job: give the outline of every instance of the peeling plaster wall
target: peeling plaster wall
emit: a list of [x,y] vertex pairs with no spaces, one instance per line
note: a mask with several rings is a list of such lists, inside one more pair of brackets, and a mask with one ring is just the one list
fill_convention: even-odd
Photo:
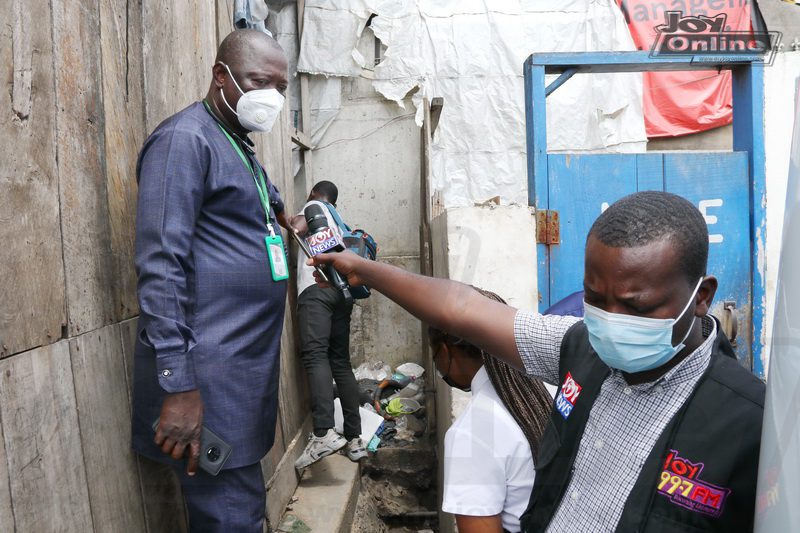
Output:
[[[535,309],[537,304],[536,256],[535,239],[520,239],[520,235],[535,235],[535,219],[530,208],[522,206],[503,206],[499,207],[474,207],[449,209],[434,219],[431,224],[434,276],[453,279],[493,291],[505,299],[509,304],[522,309]],[[437,443],[439,457],[443,456],[444,437],[453,420],[462,412],[471,397],[469,393],[450,388],[440,380],[436,380]],[[447,513],[440,512],[440,533],[451,533],[455,530],[453,516]],[[443,475],[441,459],[439,465],[439,510],[441,505]]]
[[[341,108],[316,145],[313,160],[314,181],[331,180],[339,187],[338,208],[343,218],[351,227],[364,229],[374,236],[379,245],[378,260],[419,273],[419,231],[420,131],[409,113],[376,93],[368,80],[360,78],[343,78],[341,82],[342,91]],[[352,316],[351,333],[351,360],[354,367],[365,361],[381,360],[393,367],[407,361],[421,362],[421,324],[401,308],[378,293],[374,293],[370,298],[358,301]]]

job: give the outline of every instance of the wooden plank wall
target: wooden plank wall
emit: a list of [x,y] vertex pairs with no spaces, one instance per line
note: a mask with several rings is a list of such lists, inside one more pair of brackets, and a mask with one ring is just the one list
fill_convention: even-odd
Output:
[[114,282],[113,299],[113,315],[116,322],[132,317],[138,313],[136,294],[136,277],[132,267],[134,246],[136,197],[135,168],[138,151],[145,138],[144,109],[142,0],[101,0],[100,5],[100,43],[102,56],[105,152],[106,170],[106,188],[110,227],[111,267]]
[[[139,148],[149,132],[170,115],[205,95],[218,42],[231,30],[232,0],[0,0],[0,11],[11,16],[0,30],[0,78],[7,90],[0,92],[0,229],[0,531],[179,531],[187,530],[178,484],[165,467],[137,457],[129,450],[133,349],[138,311],[133,256],[136,196],[135,167]],[[280,404],[275,447],[262,462],[270,489],[270,518],[278,517],[297,480],[292,467],[308,412],[306,379],[296,352],[296,333],[291,313],[297,297],[292,290],[288,299],[281,354]],[[255,136],[262,160],[290,210],[299,209],[292,174],[288,107],[272,134]]]
[[[11,89],[0,91],[0,108],[2,112],[0,129],[0,358],[59,340],[66,319],[57,172],[54,147],[56,143],[55,96],[53,89],[53,47],[50,23],[33,24],[35,13],[50,13],[48,0],[0,0],[0,12],[11,14],[9,23],[0,25],[0,64],[5,66],[0,72],[2,86]],[[30,265],[37,265],[36,274],[31,276]]]

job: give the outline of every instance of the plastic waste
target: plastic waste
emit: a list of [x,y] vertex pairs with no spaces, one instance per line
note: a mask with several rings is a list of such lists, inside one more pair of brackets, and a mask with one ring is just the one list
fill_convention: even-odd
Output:
[[393,400],[397,398],[410,398],[416,396],[421,390],[420,383],[413,381],[404,387],[388,397],[389,401]]
[[399,372],[412,379],[416,379],[422,376],[425,371],[423,367],[416,363],[411,362],[407,362],[400,365],[396,368],[396,371]]
[[392,370],[390,366],[381,361],[376,361],[372,362],[364,362],[355,369],[354,374],[357,381],[365,379],[380,381],[387,379],[392,375]]
[[405,387],[414,379],[399,372],[394,372],[391,377],[391,381],[398,383],[400,387]]
[[370,441],[367,446],[367,450],[370,452],[376,452],[381,442],[381,438],[376,435],[374,435]]
[[404,416],[397,419],[395,429],[396,427],[396,433],[394,438],[401,441],[414,442],[416,439],[414,435],[414,431],[408,427],[407,417]]
[[419,410],[420,406],[419,402],[409,398],[395,398],[388,403],[386,407],[386,411],[389,415],[397,417],[397,416],[409,414],[413,413]]
[[420,377],[411,382],[403,388],[388,397],[388,401],[396,398],[412,398],[422,403],[424,396],[425,379]]

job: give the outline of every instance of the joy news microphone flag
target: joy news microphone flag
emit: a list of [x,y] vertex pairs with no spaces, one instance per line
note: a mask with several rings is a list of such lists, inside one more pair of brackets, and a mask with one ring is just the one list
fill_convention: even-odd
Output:
[[[323,207],[317,204],[310,204],[304,210],[304,215],[309,229],[305,239],[311,253],[314,256],[324,253],[345,251],[345,246],[337,232],[329,226],[326,214]],[[326,275],[331,284],[341,292],[346,302],[351,303],[353,299],[348,285],[331,265],[326,265],[325,269]]]

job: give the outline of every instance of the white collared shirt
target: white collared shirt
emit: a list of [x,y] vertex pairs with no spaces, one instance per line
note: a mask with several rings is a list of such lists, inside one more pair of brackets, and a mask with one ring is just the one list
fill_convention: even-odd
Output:
[[527,507],[533,485],[535,472],[529,444],[522,431],[502,402],[491,384],[486,370],[483,366],[472,379],[472,398],[464,411],[447,431],[445,441],[443,512],[472,516],[486,516],[501,515],[503,528],[512,533],[520,532],[520,517]]

